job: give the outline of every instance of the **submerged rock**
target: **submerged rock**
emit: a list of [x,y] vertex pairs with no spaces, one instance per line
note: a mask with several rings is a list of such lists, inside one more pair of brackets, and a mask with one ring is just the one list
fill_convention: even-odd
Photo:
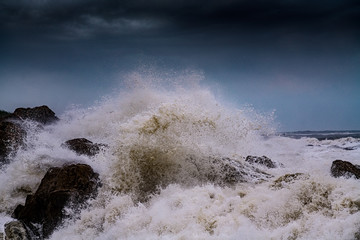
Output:
[[21,119],[22,120],[26,120],[26,119],[38,122],[42,124],[49,124],[59,120],[55,115],[55,113],[48,107],[44,105],[45,106],[41,106],[32,108],[18,108],[14,111],[13,115]]
[[106,146],[103,144],[94,143],[84,138],[75,138],[77,139],[73,139],[66,141],[63,145],[74,151],[80,155],[82,154],[90,156],[93,156],[99,153],[101,148]]
[[45,175],[34,195],[27,195],[25,206],[21,205],[18,205],[14,212],[14,217],[22,221],[30,227],[33,232],[40,236],[45,238],[49,236],[58,225],[61,224],[62,220],[67,217],[63,210],[65,206],[69,206],[76,210],[84,204],[87,199],[95,195],[99,186],[98,174],[94,172],[90,166],[83,164],[75,164],[62,167],[63,168],[50,168]]
[[271,177],[271,175],[256,168],[246,163],[242,163],[238,161],[228,158],[223,158],[219,159],[210,157],[209,160],[211,162],[210,169],[204,169],[205,171],[200,175],[204,175],[207,180],[214,183],[222,185],[229,185],[241,182],[256,182],[263,181]]
[[310,176],[308,174],[300,173],[295,173],[291,174],[286,174],[276,179],[270,187],[275,189],[279,189],[283,188],[296,181],[297,180],[304,180],[309,179]]
[[26,135],[26,133],[19,123],[10,121],[0,121],[0,165],[6,163],[7,163],[8,159],[7,159],[10,153],[16,151],[22,144],[23,146],[23,140]]
[[245,160],[245,161],[250,163],[252,164],[254,163],[265,166],[268,168],[274,168],[278,167],[278,164],[274,162],[269,158],[265,156],[260,157],[256,156],[247,156]]
[[[151,195],[158,193],[160,189],[165,188],[170,184],[178,184],[186,186],[191,186],[209,183],[215,184],[221,186],[230,186],[239,183],[245,182],[258,183],[266,180],[272,176],[266,172],[262,171],[248,163],[234,159],[216,156],[198,156],[194,155],[186,156],[175,156],[169,152],[151,148],[133,148],[130,152],[129,156],[131,161],[127,171],[122,168],[116,174],[117,179],[120,175],[122,182],[117,190],[121,192],[126,191],[135,191],[136,198],[135,200],[140,202],[147,201]],[[132,172],[131,176],[125,177],[128,171]]]
[[26,226],[20,221],[12,221],[10,222],[5,224],[4,229],[5,227],[5,239],[8,240],[30,240],[32,239],[26,228]]
[[353,176],[357,178],[358,179],[360,179],[360,167],[352,164],[352,163],[346,161],[338,160],[334,160],[331,167],[331,173],[333,177],[351,177]]

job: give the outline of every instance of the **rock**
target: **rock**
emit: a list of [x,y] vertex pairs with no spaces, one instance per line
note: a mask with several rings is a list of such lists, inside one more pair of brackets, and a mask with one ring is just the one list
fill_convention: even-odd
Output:
[[[86,200],[95,195],[100,184],[98,178],[98,174],[94,172],[90,166],[83,164],[75,164],[62,167],[63,168],[50,168],[45,175],[34,195],[28,195],[26,199],[25,206],[21,205],[18,205],[13,214],[14,217],[24,222],[37,235],[44,238],[48,237],[59,224],[67,217],[63,210],[65,206],[70,206],[71,208],[79,210]],[[40,229],[36,227],[40,225]]]
[[269,168],[274,168],[278,167],[276,163],[274,162],[269,158],[265,156],[260,157],[254,156],[247,156],[245,160],[247,162],[251,163],[251,164],[255,163],[258,164],[263,165]]
[[211,171],[208,171],[207,177],[211,182],[223,184],[227,185],[229,184],[233,184],[241,182],[256,182],[263,181],[272,176],[271,175],[260,170],[246,163],[242,163],[238,161],[228,158],[217,159],[215,158],[210,158],[212,162],[211,167]]
[[281,189],[298,180],[305,180],[309,179],[310,176],[308,174],[300,173],[295,173],[291,174],[286,174],[276,179],[270,187],[276,189]]
[[340,160],[334,160],[331,167],[331,173],[333,177],[350,177],[354,176],[355,178],[360,179],[360,168],[357,166],[349,162]]
[[46,106],[38,106],[40,107],[28,108],[18,108],[14,111],[13,115],[23,120],[27,119],[30,120],[38,122],[44,124],[49,124],[59,120],[55,115],[55,114],[51,109]]
[[15,122],[9,121],[0,121],[0,165],[1,165],[8,162],[8,157],[10,153],[15,151],[24,143],[23,140],[26,135],[26,134],[25,130],[23,130],[20,124]]
[[[26,132],[22,125],[22,121],[27,119],[35,121],[42,124],[48,124],[58,120],[53,111],[46,106],[39,106],[41,107],[29,108],[18,108],[12,113],[8,113],[1,110],[0,125],[0,166],[8,162],[10,154],[16,151],[20,146],[24,145],[24,139],[26,135]],[[39,125],[40,128],[43,125]]]
[[[138,148],[134,148],[130,150],[129,156],[131,160],[131,171],[137,172],[131,176],[127,177],[122,171],[116,174],[126,178],[123,180],[131,182],[131,187],[135,190],[136,200],[141,202],[146,201],[154,194],[158,193],[160,188],[164,188],[173,183],[186,185],[185,186],[210,183],[221,186],[232,186],[237,183],[244,182],[258,183],[265,181],[272,176],[258,169],[246,162],[224,157],[217,156],[195,155],[174,157],[171,152],[163,151],[158,149],[142,147]],[[127,185],[119,187],[118,191],[128,191],[129,187]]]
[[5,239],[8,240],[31,240],[31,238],[27,230],[25,225],[20,221],[12,221],[10,222],[5,224]]
[[62,144],[72,150],[81,155],[82,154],[90,156],[93,156],[99,153],[101,148],[101,147],[105,147],[107,145],[94,143],[84,138],[78,138],[70,140],[69,140]]
[[8,112],[3,110],[0,110],[0,119],[3,118],[7,117],[8,116],[12,114]]

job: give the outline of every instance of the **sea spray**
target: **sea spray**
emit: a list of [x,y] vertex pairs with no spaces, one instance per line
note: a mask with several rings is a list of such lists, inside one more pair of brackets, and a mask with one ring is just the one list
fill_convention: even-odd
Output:
[[[147,80],[143,75],[133,74],[137,87],[127,89],[116,95],[107,97],[88,109],[73,108],[61,116],[59,122],[41,129],[29,126],[26,147],[19,149],[9,165],[1,170],[0,177],[2,182],[7,182],[0,189],[1,212],[7,220],[18,203],[24,204],[26,195],[35,191],[48,168],[69,163],[87,163],[99,174],[102,185],[96,198],[89,201],[88,207],[68,220],[54,232],[50,239],[349,239],[353,239],[360,226],[359,198],[360,188],[358,180],[341,178],[337,179],[330,176],[331,162],[336,159],[344,159],[359,164],[360,149],[348,151],[330,146],[358,144],[356,139],[319,141],[311,138],[293,139],[273,135],[271,116],[263,116],[250,109],[238,109],[229,107],[218,100],[210,90],[197,85],[190,87],[163,88],[153,83],[142,83]],[[108,146],[94,156],[79,155],[62,145],[66,140],[81,137]],[[248,155],[268,156],[283,166],[269,170],[264,166],[253,166],[243,160]],[[241,177],[229,182],[226,177],[234,167]],[[183,78],[191,82],[191,74]]]

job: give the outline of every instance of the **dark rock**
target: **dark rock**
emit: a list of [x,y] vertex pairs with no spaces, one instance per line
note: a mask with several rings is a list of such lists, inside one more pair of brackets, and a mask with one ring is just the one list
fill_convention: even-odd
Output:
[[18,108],[14,111],[13,115],[21,119],[22,120],[26,120],[26,119],[38,122],[44,124],[49,124],[59,120],[55,115],[55,114],[51,109],[46,106],[38,106],[40,107],[28,108]]
[[12,221],[10,222],[5,224],[4,229],[5,227],[5,239],[8,240],[31,240],[31,237],[27,230],[25,225],[20,221]]
[[255,163],[258,164],[263,165],[269,168],[276,168],[277,166],[278,165],[269,158],[265,156],[260,157],[256,156],[247,156],[245,160],[247,162],[251,163],[251,164]]
[[0,165],[7,163],[9,155],[13,152],[15,151],[24,143],[23,140],[26,135],[26,132],[24,131],[19,123],[8,121],[0,121]]
[[331,172],[332,176],[337,177],[342,177],[342,176],[346,177],[350,177],[354,176],[358,179],[360,179],[360,168],[357,166],[349,162],[340,160],[334,160],[331,167]]
[[12,114],[3,110],[0,110],[0,119],[3,118],[5,118],[11,115]]
[[105,147],[107,145],[94,143],[84,138],[79,138],[75,139],[69,140],[64,143],[64,147],[65,146],[72,150],[81,155],[82,154],[90,156],[93,156],[99,153],[101,148],[101,147]]
[[[24,139],[26,135],[26,132],[22,124],[23,120],[28,119],[43,124],[48,124],[58,120],[53,111],[46,106],[39,106],[41,107],[29,108],[17,108],[13,113],[1,112],[0,123],[0,166],[8,162],[9,160],[10,154],[15,152],[20,146],[24,145]],[[40,128],[43,125],[39,125]]]
[[358,146],[354,146],[352,147],[344,147],[343,149],[348,151],[355,150],[356,150]]
[[[95,195],[99,186],[98,174],[94,173],[90,166],[83,164],[75,164],[62,167],[63,168],[50,168],[42,180],[37,190],[34,195],[28,195],[26,199],[25,206],[18,205],[13,214],[14,217],[24,222],[37,235],[44,238],[48,237],[59,224],[67,217],[63,210],[66,205],[78,210],[84,204],[86,200]],[[37,226],[41,226],[39,230]]]

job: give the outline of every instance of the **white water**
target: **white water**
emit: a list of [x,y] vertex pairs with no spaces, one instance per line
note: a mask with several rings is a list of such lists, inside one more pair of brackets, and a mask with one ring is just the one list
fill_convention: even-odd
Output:
[[[19,150],[11,163],[0,172],[0,224],[7,222],[17,204],[23,204],[27,194],[34,192],[49,167],[78,162],[89,164],[100,176],[103,185],[96,199],[90,201],[90,206],[79,215],[69,220],[52,235],[51,239],[336,239],[354,239],[355,233],[360,231],[360,180],[330,177],[331,162],[339,158],[360,165],[360,148],[349,151],[334,147],[359,146],[359,140],[350,138],[330,141],[320,141],[309,138],[298,139],[270,136],[274,131],[271,127],[271,116],[261,116],[248,109],[238,109],[226,107],[217,100],[209,90],[195,86],[188,89],[181,88],[169,90],[143,86],[122,92],[117,97],[110,97],[89,109],[74,109],[61,116],[61,121],[40,131],[29,123],[28,148]],[[255,180],[248,183],[240,183],[233,186],[225,186],[203,180],[198,172],[199,165],[205,171],[211,167],[207,157],[227,157],[242,163],[247,155],[267,156],[285,167],[273,169],[259,168],[273,175],[268,181]],[[60,145],[68,139],[84,137],[94,142],[106,144],[110,146],[94,157],[80,156]],[[296,180],[278,186],[273,182],[282,175],[303,172]]]

